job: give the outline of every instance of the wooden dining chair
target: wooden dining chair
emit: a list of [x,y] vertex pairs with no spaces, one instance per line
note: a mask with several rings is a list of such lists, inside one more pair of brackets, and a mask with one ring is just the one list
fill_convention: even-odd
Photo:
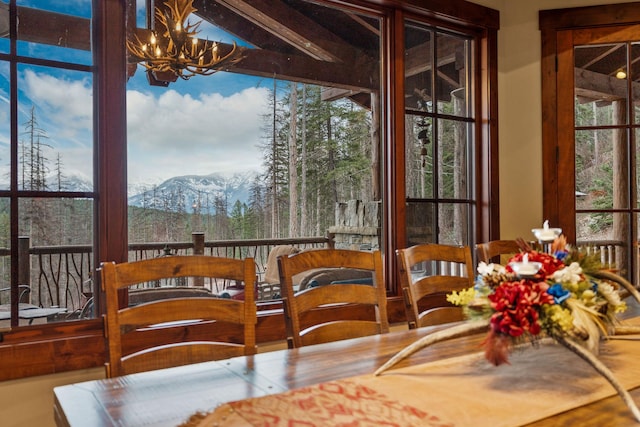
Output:
[[[387,333],[389,329],[386,301],[386,290],[383,275],[382,259],[379,251],[370,252],[340,249],[315,249],[277,258],[283,297],[288,347],[292,348],[383,333]],[[354,280],[344,279],[330,283],[297,291],[298,284],[294,283],[294,277],[300,277],[301,273],[312,271],[316,272],[324,268],[329,269],[354,269]],[[370,279],[362,278],[361,269],[371,272]]]
[[[237,259],[193,255],[195,256],[170,256],[117,264],[110,262],[100,264],[101,285],[106,297],[105,329],[108,347],[108,360],[105,366],[107,378],[139,372],[256,353],[255,333],[256,319],[256,308],[253,291],[256,281],[255,265],[253,258]],[[125,289],[143,283],[151,283],[168,278],[211,278],[215,280],[229,280],[244,284],[245,289],[244,300],[227,299],[210,296],[164,298],[133,305],[119,303]]]
[[461,307],[455,306],[446,301],[446,294],[452,291],[459,291],[474,286],[474,267],[470,247],[466,246],[454,246],[439,244],[421,244],[404,249],[398,249],[396,253],[398,261],[402,288],[405,304],[405,311],[410,329],[426,326],[463,320],[464,316]]
[[520,252],[521,250],[520,246],[516,240],[494,240],[488,242],[476,244],[476,255],[479,262],[489,263],[494,261],[502,264],[501,260],[496,257],[512,256]]

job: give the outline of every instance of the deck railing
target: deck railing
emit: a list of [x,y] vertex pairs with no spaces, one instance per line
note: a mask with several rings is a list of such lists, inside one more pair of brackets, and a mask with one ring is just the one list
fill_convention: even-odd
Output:
[[[30,303],[44,307],[58,306],[67,308],[71,318],[80,312],[91,296],[93,291],[91,276],[94,270],[91,245],[47,246],[30,247],[29,238],[22,236],[19,240],[19,260],[29,260],[19,264],[19,285],[26,285],[31,288]],[[269,253],[275,245],[293,245],[302,249],[317,247],[331,247],[334,243],[333,236],[321,237],[270,239],[233,240],[206,241],[203,233],[193,233],[191,242],[143,243],[129,244],[129,261],[179,254],[202,254],[237,258],[254,257],[259,281],[263,279]],[[601,240],[597,241],[578,241],[577,246],[588,253],[600,253],[602,265],[613,268],[616,263],[616,255],[624,245],[622,241]],[[10,250],[5,248],[0,248],[0,289],[9,288],[10,268]],[[205,286],[214,293],[221,293],[228,284],[201,282],[192,284],[196,286]],[[9,292],[1,292],[0,297],[0,304],[8,304]]]
[[[31,289],[29,299],[31,303],[43,307],[59,306],[67,308],[69,318],[79,315],[94,291],[91,280],[94,269],[91,245],[47,246],[31,247],[29,237],[20,237],[19,242],[19,252],[18,259],[27,261],[19,263],[19,285],[28,285]],[[333,236],[297,238],[205,241],[203,233],[193,233],[191,242],[137,243],[129,245],[129,261],[179,254],[202,254],[237,258],[254,257],[259,281],[263,278],[269,252],[275,245],[292,245],[302,249],[333,246]],[[10,272],[10,250],[5,248],[0,248],[0,289],[9,288]],[[221,293],[227,284],[201,281],[189,284],[208,287],[214,293]],[[9,292],[3,292],[0,296],[0,304],[8,304]]]
[[624,249],[624,242],[615,240],[585,240],[576,242],[576,246],[581,250],[588,254],[599,254],[601,264],[606,268],[615,268],[617,263],[617,257],[620,251]]

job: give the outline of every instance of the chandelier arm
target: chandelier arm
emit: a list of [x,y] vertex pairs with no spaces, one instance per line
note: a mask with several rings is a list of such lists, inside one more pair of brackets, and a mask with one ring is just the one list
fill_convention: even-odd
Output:
[[127,48],[134,62],[140,63],[145,69],[156,72],[171,72],[175,75],[186,80],[195,75],[210,75],[224,67],[235,63],[242,59],[245,48],[238,48],[234,40],[231,50],[221,57],[218,53],[218,43],[198,39],[199,28],[202,21],[198,21],[192,24],[188,19],[189,15],[197,11],[193,6],[193,0],[166,0],[163,9],[156,7],[155,13],[156,23],[148,42],[142,41],[136,33],[131,39],[126,41]]

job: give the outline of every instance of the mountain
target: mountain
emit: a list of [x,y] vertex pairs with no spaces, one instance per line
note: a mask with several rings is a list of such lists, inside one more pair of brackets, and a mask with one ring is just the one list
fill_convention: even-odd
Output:
[[[65,177],[61,186],[61,190],[64,191],[93,192],[93,186],[91,182],[77,175],[70,175],[72,176]],[[55,179],[49,177],[47,180],[48,185],[48,189],[54,191],[58,190],[54,184]]]
[[248,202],[251,186],[256,176],[256,172],[246,172],[227,176],[215,173],[203,176],[195,175],[180,176],[171,178],[154,187],[139,187],[131,189],[128,201],[128,206],[147,207],[156,206],[161,209],[168,205],[173,205],[172,199],[181,194],[184,199],[185,208],[190,214],[199,205],[202,213],[214,214],[214,200],[219,197],[225,197],[229,212],[238,199],[242,204]]
[[[251,187],[258,173],[250,171],[231,175],[224,175],[215,173],[203,176],[195,175],[189,175],[173,177],[156,186],[144,185],[129,185],[128,206],[145,207],[155,206],[162,210],[166,205],[175,206],[175,202],[171,202],[177,195],[182,194],[186,211],[192,213],[199,203],[202,213],[215,214],[214,202],[217,197],[225,197],[229,213],[238,199],[242,203],[248,202]],[[51,191],[93,192],[93,186],[91,182],[82,177],[74,175],[64,177],[62,188],[58,189],[51,183],[55,181],[53,176],[47,178],[47,188]]]

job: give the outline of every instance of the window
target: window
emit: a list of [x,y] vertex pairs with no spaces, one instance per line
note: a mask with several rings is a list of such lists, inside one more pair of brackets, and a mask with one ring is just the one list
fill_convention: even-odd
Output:
[[[380,196],[382,127],[381,48],[382,18],[372,12],[301,0],[295,0],[268,10],[259,5],[242,9],[219,5],[214,13],[202,9],[199,37],[220,41],[220,47],[235,44],[245,49],[243,60],[209,76],[195,75],[187,80],[170,78],[139,65],[127,83],[129,239],[146,256],[158,256],[165,242],[171,254],[182,250],[179,243],[190,244],[194,235],[203,234],[204,253],[225,256],[254,256],[259,272],[264,272],[269,251],[280,238],[304,249],[311,237],[318,240],[313,245],[324,246],[327,233],[334,233],[336,247],[379,249],[381,221]],[[337,210],[358,204],[357,210],[343,209],[344,223],[336,224]],[[206,284],[214,294],[226,294],[227,290],[213,284]],[[145,27],[146,10],[138,10],[138,26]],[[274,22],[259,19],[262,13],[271,16]],[[361,224],[352,223],[366,210]],[[361,233],[367,225],[373,232]],[[238,240],[253,240],[245,245]]]
[[[545,158],[544,205],[545,217],[562,228],[569,240],[588,250],[600,251],[602,263],[617,269],[632,282],[637,282],[638,266],[638,170],[638,109],[635,105],[639,95],[636,87],[640,74],[637,64],[640,51],[640,16],[628,6],[618,5],[606,8],[596,15],[581,8],[572,9],[570,14],[559,11],[545,11],[541,15],[541,25],[547,61],[543,61],[543,75],[548,76],[543,82],[543,108],[547,117],[556,119],[543,121]],[[589,25],[583,23],[588,19]]]
[[[41,308],[68,310],[61,316],[30,325],[14,311],[6,324],[0,325],[0,380],[100,366],[104,363],[103,303],[97,284],[86,282],[99,261],[123,261],[136,257],[163,256],[166,242],[171,252],[192,250],[191,237],[205,234],[204,253],[238,256],[255,255],[241,241],[325,236],[326,231],[340,233],[345,228],[335,219],[351,208],[359,219],[356,200],[372,204],[371,243],[360,241],[347,232],[343,243],[362,249],[380,245],[384,255],[391,321],[401,321],[402,304],[395,281],[394,250],[408,244],[407,198],[429,205],[435,216],[421,221],[442,226],[438,242],[488,240],[497,231],[496,56],[498,12],[472,3],[455,0],[456,8],[423,10],[406,3],[383,7],[376,1],[295,0],[260,6],[269,2],[239,2],[248,7],[236,9],[229,2],[195,1],[204,38],[247,47],[246,58],[227,71],[168,83],[156,74],[152,87],[144,70],[126,63],[125,34],[145,25],[143,1],[137,1],[139,9],[123,10],[122,2],[79,1],[70,6],[61,1],[39,2],[37,25],[29,26],[27,17],[32,7],[16,2],[21,31],[15,41],[0,37],[0,60],[7,70],[9,108],[0,106],[0,113],[10,118],[3,134],[11,149],[0,143],[0,165],[13,179],[0,182],[0,234],[9,244],[0,254],[16,261],[0,271],[13,276],[12,301],[15,308],[21,296],[19,258],[22,231],[41,237],[30,243],[33,273],[27,282],[46,283],[58,300],[44,290]],[[19,145],[31,117],[35,142],[40,128],[46,131],[46,157],[64,173],[42,181],[38,161],[31,174],[21,165]],[[430,121],[432,175],[405,177],[406,157],[416,155],[417,122]],[[259,172],[248,180],[249,196],[230,192],[232,181],[221,181],[221,191],[204,191],[206,176],[252,170]],[[283,339],[284,325],[278,326],[277,300],[258,325],[258,343]],[[43,100],[57,100],[59,110],[43,111],[22,92],[36,77],[56,84],[35,87]],[[425,111],[404,99],[414,89],[409,85],[421,78],[434,98]],[[428,55],[416,56],[418,69],[405,74],[405,49],[427,47]],[[87,187],[68,187],[64,180],[73,166],[89,176]],[[63,249],[73,256],[40,273],[39,262]],[[79,280],[65,283],[50,281],[58,275],[65,276],[56,266],[73,269]],[[433,76],[423,67],[444,61]],[[163,187],[175,178],[182,178],[182,187]],[[468,182],[452,186],[451,173]],[[448,215],[458,215],[456,222],[443,222]],[[15,358],[16,346],[28,357]],[[460,151],[451,158],[448,151],[455,146]],[[65,123],[61,134],[52,124]],[[92,296],[94,305],[84,304]],[[460,95],[459,101],[446,94]]]
[[471,54],[472,40],[468,37],[408,21],[405,25],[405,62],[406,136],[405,140],[407,217],[408,246],[421,243],[437,243],[457,245],[473,245],[475,241],[475,207],[476,199],[474,185],[475,143],[472,80]]
[[[90,40],[91,0],[76,1],[72,6],[58,2],[29,2],[18,0],[15,4],[17,16],[9,15],[9,4],[0,3],[0,18],[5,30],[0,46],[1,89],[4,101],[0,110],[2,116],[0,154],[0,281],[0,306],[0,328],[65,320],[79,311],[91,290],[86,284],[68,280],[73,269],[91,270],[89,256],[93,239],[93,79]],[[84,253],[76,252],[79,246],[85,247]],[[10,28],[16,28],[15,34],[10,33]]]

